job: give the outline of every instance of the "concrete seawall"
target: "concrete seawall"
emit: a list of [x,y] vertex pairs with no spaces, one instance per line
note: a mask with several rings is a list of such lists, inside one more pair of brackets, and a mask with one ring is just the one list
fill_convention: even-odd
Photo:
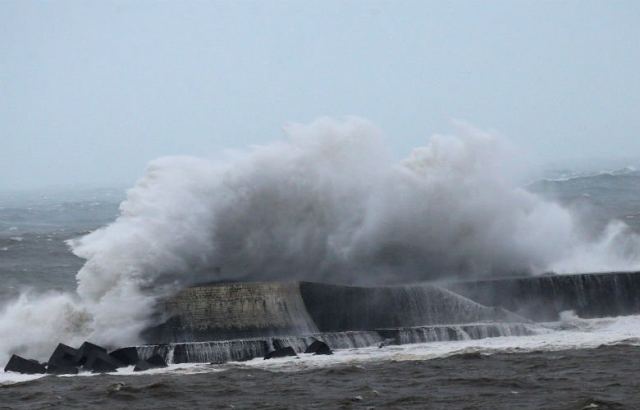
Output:
[[504,336],[523,336],[549,330],[533,322],[555,321],[562,310],[573,310],[582,317],[594,317],[640,314],[640,273],[609,273],[500,279],[439,284],[385,287],[357,287],[304,282],[234,283],[201,285],[184,289],[159,307],[165,321],[144,333],[148,345],[137,347],[141,358],[160,353],[168,362],[221,362],[253,359],[282,346],[289,346],[300,354],[315,340],[322,340],[333,349],[355,348],[388,344],[419,343],[475,339]]
[[269,283],[235,283],[197,286],[185,288],[161,306],[162,314],[167,318],[165,322],[147,331],[145,337],[149,342],[158,343],[242,339],[267,336],[311,334],[318,331],[314,323],[309,317],[300,293],[299,282],[273,282]]
[[321,332],[365,331],[386,328],[399,328],[443,324],[471,323],[485,321],[504,322],[517,321],[521,319],[501,309],[484,306],[445,289],[429,285],[386,287],[359,287],[332,285],[304,282],[276,282],[272,283],[239,283],[208,285],[191,287],[181,291],[162,306],[164,322],[146,332],[144,337],[150,343],[189,342],[240,339],[289,335],[309,335]]
[[320,331],[331,332],[354,330],[370,330],[384,328],[409,327],[443,324],[454,324],[487,321],[516,321],[520,319],[503,310],[482,305],[445,289],[430,285],[422,285],[378,287],[360,287],[301,282],[300,291],[309,315],[314,321]]
[[288,336],[306,336],[322,333],[378,331],[382,329],[396,329],[443,325],[477,323],[509,323],[533,321],[555,321],[563,310],[574,310],[580,317],[597,317],[635,314],[640,313],[640,273],[610,273],[606,274],[582,274],[472,281],[442,284],[381,287],[360,287],[302,282],[234,283],[202,285],[184,289],[160,307],[165,321],[143,334],[148,343],[167,343],[198,342]]
[[640,272],[614,272],[612,273],[598,273],[499,279],[442,284],[447,288],[480,303],[504,308],[535,321],[556,321],[560,312],[573,309],[580,317],[587,318],[636,314],[640,313]]

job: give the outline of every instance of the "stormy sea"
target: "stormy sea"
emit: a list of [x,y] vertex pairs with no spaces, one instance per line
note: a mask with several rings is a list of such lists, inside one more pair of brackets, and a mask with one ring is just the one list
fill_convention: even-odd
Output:
[[[468,130],[455,137],[438,136],[399,162],[387,154],[374,129],[364,122],[322,122],[292,128],[289,140],[213,161],[186,157],[163,158],[152,163],[133,189],[57,189],[0,193],[0,354],[3,367],[13,352],[44,361],[59,341],[78,346],[84,339],[114,347],[138,344],[156,300],[185,286],[206,281],[263,281],[291,279],[350,284],[390,284],[495,277],[640,270],[640,172],[632,166],[613,170],[551,171],[536,180],[507,180],[502,146],[488,135]],[[331,356],[304,355],[223,363],[181,363],[140,373],[128,367],[107,374],[39,375],[0,372],[0,408],[242,408],[591,409],[639,409],[640,315],[588,319],[567,310],[552,322],[530,324],[528,334],[367,347],[335,350]]]

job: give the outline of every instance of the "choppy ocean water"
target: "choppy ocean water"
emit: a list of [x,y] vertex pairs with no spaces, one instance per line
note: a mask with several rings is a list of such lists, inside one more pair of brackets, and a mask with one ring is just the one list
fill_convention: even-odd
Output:
[[[235,408],[478,408],[484,409],[539,408],[562,409],[605,408],[640,408],[638,383],[634,377],[640,353],[640,318],[631,317],[594,321],[571,320],[557,325],[555,330],[530,337],[506,338],[342,351],[328,358],[305,357],[265,362],[257,359],[243,364],[175,366],[141,375],[125,370],[112,375],[38,378],[8,374],[0,374],[0,407],[15,408],[73,407],[134,408],[165,408],[188,407]],[[27,288],[37,290],[74,290],[75,274],[84,262],[72,254],[65,242],[102,226],[115,218],[125,193],[117,190],[37,193],[4,193],[0,195],[0,305]],[[603,225],[612,218],[620,219],[640,233],[640,172],[624,172],[540,181],[527,188],[589,214]]]
[[0,303],[25,288],[41,291],[52,290],[73,290],[75,286],[75,274],[83,264],[82,260],[71,253],[66,241],[85,234],[114,220],[118,214],[118,206],[124,197],[124,190],[103,189],[97,190],[30,192],[0,192],[0,275],[2,282],[0,289]]
[[55,407],[68,408],[193,408],[292,409],[321,408],[459,409],[637,409],[640,402],[640,384],[637,379],[637,364],[640,359],[640,316],[589,320],[570,319],[558,324],[558,330],[527,337],[507,337],[479,340],[422,344],[338,351],[332,356],[306,356],[268,360],[256,359],[246,362],[220,365],[202,364],[183,364],[136,374],[129,367],[113,374],[68,376],[24,376],[6,373],[0,387],[1,407],[30,409]]

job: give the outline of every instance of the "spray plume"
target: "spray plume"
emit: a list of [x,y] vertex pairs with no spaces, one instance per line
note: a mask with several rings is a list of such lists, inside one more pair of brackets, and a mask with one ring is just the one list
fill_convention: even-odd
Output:
[[151,317],[156,300],[187,284],[209,280],[262,280],[295,279],[349,283],[397,283],[447,278],[525,273],[638,269],[640,265],[640,239],[620,222],[612,222],[599,237],[588,236],[578,217],[556,203],[548,202],[517,186],[510,177],[510,149],[497,137],[463,126],[456,136],[433,136],[425,146],[415,149],[404,161],[395,161],[385,146],[382,133],[367,121],[355,118],[335,120],[324,118],[307,125],[291,125],[286,128],[287,140],[229,155],[224,161],[213,161],[190,157],[168,157],[153,161],[121,205],[120,215],[114,223],[69,243],[74,253],[87,261],[77,275],[77,294],[24,295],[6,306],[0,315],[0,340],[0,356],[16,352],[42,358],[58,340],[73,343],[86,339],[113,346],[134,344]]

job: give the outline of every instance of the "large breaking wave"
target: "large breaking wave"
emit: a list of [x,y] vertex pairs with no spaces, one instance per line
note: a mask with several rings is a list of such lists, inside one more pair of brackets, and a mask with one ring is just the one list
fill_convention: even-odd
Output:
[[640,268],[640,238],[620,222],[613,222],[595,238],[584,226],[588,221],[519,187],[511,177],[510,149],[497,137],[463,126],[455,136],[434,135],[425,146],[415,149],[404,161],[393,160],[380,131],[363,119],[335,120],[324,118],[307,125],[288,125],[286,140],[229,154],[225,159],[216,161],[191,157],[169,157],[153,161],[121,205],[121,214],[114,223],[69,243],[75,254],[87,260],[77,275],[77,294],[25,295],[6,307],[0,316],[0,349],[0,356],[16,351],[42,358],[58,340],[74,343],[86,338],[111,346],[138,343],[138,333],[148,324],[156,298],[195,281],[297,279],[354,283],[393,283],[454,277],[572,271],[630,270]]

